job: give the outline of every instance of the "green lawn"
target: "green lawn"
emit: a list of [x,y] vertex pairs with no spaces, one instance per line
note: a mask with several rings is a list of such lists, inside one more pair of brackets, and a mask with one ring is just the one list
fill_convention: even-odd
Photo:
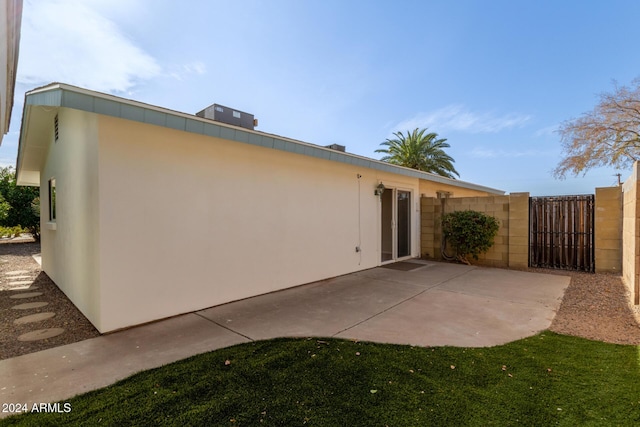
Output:
[[426,348],[368,343],[329,339],[279,339],[240,345],[197,356],[156,369],[140,373],[107,388],[85,394],[69,400],[72,410],[67,414],[29,414],[3,420],[0,425],[288,425],[332,426],[517,425],[638,425],[640,421],[640,396],[639,347],[608,344],[547,332],[503,346],[476,349],[448,347]]

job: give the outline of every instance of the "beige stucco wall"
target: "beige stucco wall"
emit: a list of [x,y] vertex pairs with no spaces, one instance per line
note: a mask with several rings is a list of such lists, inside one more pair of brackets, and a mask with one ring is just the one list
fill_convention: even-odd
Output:
[[640,304],[640,220],[639,216],[640,210],[640,204],[638,198],[638,180],[640,179],[639,166],[638,162],[634,162],[632,175],[624,182],[623,189],[623,208],[622,259],[623,279],[633,298],[634,304]]
[[[99,236],[97,134],[97,117],[92,114],[63,108],[58,111],[60,125],[58,142],[54,142],[53,130],[49,136],[50,142],[43,171],[40,175],[41,223],[41,245],[43,269],[59,287],[97,328],[101,329],[101,319],[98,252]],[[56,179],[56,205],[57,217],[55,224],[49,222],[49,205],[48,182],[52,177]]]
[[[413,191],[412,227],[418,235],[419,216],[418,179],[411,178],[285,152],[108,117],[99,116],[100,232],[101,331],[108,331],[376,266],[380,264],[380,200],[373,191],[381,180],[387,188],[395,187]],[[419,256],[419,239],[414,237],[412,255]],[[354,249],[358,244],[363,249],[359,253]]]

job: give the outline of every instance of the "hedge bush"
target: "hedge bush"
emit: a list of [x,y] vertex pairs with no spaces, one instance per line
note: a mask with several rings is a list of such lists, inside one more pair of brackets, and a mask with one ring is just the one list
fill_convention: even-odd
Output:
[[442,228],[444,240],[449,242],[455,251],[455,258],[466,264],[470,264],[467,257],[470,255],[477,261],[478,255],[485,252],[493,245],[495,237],[499,229],[499,222],[493,217],[480,212],[468,210],[449,213],[442,216]]
[[20,234],[29,232],[29,231],[19,226],[9,227],[4,227],[0,226],[0,237],[7,237],[9,238],[14,237],[18,237],[21,235]]

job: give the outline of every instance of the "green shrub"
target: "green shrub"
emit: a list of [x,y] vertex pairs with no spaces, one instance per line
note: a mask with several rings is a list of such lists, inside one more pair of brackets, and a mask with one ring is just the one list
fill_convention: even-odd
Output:
[[493,245],[495,237],[499,228],[499,223],[495,218],[480,212],[469,210],[459,211],[443,215],[442,220],[442,228],[444,240],[449,242],[455,251],[455,258],[466,264],[470,264],[467,257],[470,255],[477,261],[478,255],[485,252]]
[[6,227],[4,227],[0,226],[0,237],[5,237],[10,238],[15,237],[19,237],[21,233],[23,233],[30,232],[20,226]]
[[12,233],[14,237],[19,237],[25,230],[20,226],[15,226],[13,227],[12,228]]
[[0,222],[3,222],[8,218],[10,209],[11,209],[11,205],[7,202],[1,193],[0,194]]

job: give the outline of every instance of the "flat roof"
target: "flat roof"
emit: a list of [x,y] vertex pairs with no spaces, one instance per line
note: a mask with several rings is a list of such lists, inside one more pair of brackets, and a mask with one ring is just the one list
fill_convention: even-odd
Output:
[[207,136],[215,137],[322,159],[339,162],[449,185],[501,195],[506,193],[500,190],[464,181],[444,177],[434,174],[404,167],[350,153],[342,152],[317,145],[259,131],[250,130],[198,117],[194,115],[180,112],[128,99],[60,83],[53,83],[31,90],[25,94],[25,100],[17,161],[18,183],[22,185],[40,185],[28,177],[28,171],[24,171],[25,156],[42,154],[42,150],[33,150],[29,152],[26,148],[26,130],[32,108],[37,106],[48,107],[63,107],[140,122]]

